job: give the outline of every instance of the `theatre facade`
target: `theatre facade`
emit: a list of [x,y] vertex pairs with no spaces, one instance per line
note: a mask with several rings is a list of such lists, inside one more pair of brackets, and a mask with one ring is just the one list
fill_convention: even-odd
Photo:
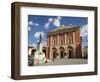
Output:
[[47,33],[47,39],[46,43],[47,41],[46,46],[46,58],[48,59],[52,59],[50,60],[55,59],[70,58],[82,58],[82,54],[81,43],[80,31],[80,27],[78,26],[74,26],[70,25],[72,26],[62,26],[57,28],[52,31]]

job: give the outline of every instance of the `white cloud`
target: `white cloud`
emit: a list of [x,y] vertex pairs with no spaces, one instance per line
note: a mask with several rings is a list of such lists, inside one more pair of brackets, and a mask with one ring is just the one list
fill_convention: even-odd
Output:
[[59,19],[55,19],[53,24],[58,27],[60,26],[60,20]]
[[49,18],[47,22],[45,23],[44,27],[47,29],[49,29],[50,24],[55,20],[53,18]]
[[60,16],[56,18],[60,19],[58,20],[61,20],[61,17]]
[[39,26],[39,24],[35,22],[31,21],[29,21],[28,24],[30,26]]
[[31,27],[28,27],[28,31],[31,31]]
[[29,20],[28,25],[33,25],[33,23],[34,22],[30,21]]
[[81,36],[87,36],[88,34],[88,25],[83,25],[81,28]]
[[42,32],[36,32],[34,35],[35,38],[39,38],[39,37],[41,33],[43,38],[44,37],[44,33]]
[[60,23],[61,17],[57,17],[56,19],[55,17],[53,24],[58,27],[61,25],[61,21]]
[[44,26],[47,30],[49,28],[50,22],[47,22],[47,24],[46,22]]
[[58,27],[61,25],[61,21],[60,23],[61,17],[59,16],[56,18],[49,18],[47,22],[45,23],[44,27],[47,29],[49,29],[50,24],[52,24]]
[[49,18],[48,21],[49,22],[53,22],[54,19],[53,18]]
[[34,44],[31,45],[35,48],[37,48],[37,44],[32,43]]
[[39,26],[39,24],[38,23],[34,23],[35,26]]

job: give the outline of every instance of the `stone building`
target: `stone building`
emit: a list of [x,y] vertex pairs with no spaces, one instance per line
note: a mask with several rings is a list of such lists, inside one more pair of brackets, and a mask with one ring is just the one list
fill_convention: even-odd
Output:
[[60,27],[59,27],[50,32],[47,33],[47,37],[46,50],[46,58],[51,60],[55,59],[68,58],[82,58],[81,45],[80,29],[80,27],[78,26],[62,26]]

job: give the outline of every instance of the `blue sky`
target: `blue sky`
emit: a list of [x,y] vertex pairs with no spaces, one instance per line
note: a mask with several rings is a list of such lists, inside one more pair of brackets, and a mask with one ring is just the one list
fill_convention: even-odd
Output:
[[82,47],[86,46],[87,44],[87,33],[88,19],[87,17],[69,17],[65,16],[67,17],[61,16],[48,16],[34,15],[28,15],[28,45],[33,47],[37,47],[36,46],[39,40],[39,34],[42,33],[42,35],[43,39],[42,37],[43,46],[46,46],[46,33],[55,29],[56,28],[60,28],[58,27],[62,25],[66,26],[71,25],[76,25],[80,26],[81,32],[81,36],[83,37],[82,40]]

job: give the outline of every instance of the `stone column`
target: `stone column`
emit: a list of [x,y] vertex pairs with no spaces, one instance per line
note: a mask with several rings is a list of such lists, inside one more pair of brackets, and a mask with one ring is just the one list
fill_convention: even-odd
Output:
[[69,35],[67,35],[67,44],[69,44]]
[[52,47],[52,35],[50,38],[50,44]]
[[50,50],[49,54],[50,53],[49,57],[51,61],[52,59],[52,46],[50,49]]
[[57,45],[59,45],[59,35],[57,35]]
[[53,45],[55,45],[55,37],[53,37]]
[[62,45],[62,35],[60,35],[60,45]]
[[73,48],[73,55],[75,59],[76,57],[76,49],[75,51],[76,47],[75,45]]
[[65,39],[64,44],[66,44],[66,33],[64,34],[65,36],[64,37]]
[[48,44],[49,48],[50,46],[51,42],[50,44],[51,37],[49,37],[48,40]]
[[52,46],[54,46],[54,37],[52,35]]
[[73,43],[75,43],[75,32],[73,32]]

